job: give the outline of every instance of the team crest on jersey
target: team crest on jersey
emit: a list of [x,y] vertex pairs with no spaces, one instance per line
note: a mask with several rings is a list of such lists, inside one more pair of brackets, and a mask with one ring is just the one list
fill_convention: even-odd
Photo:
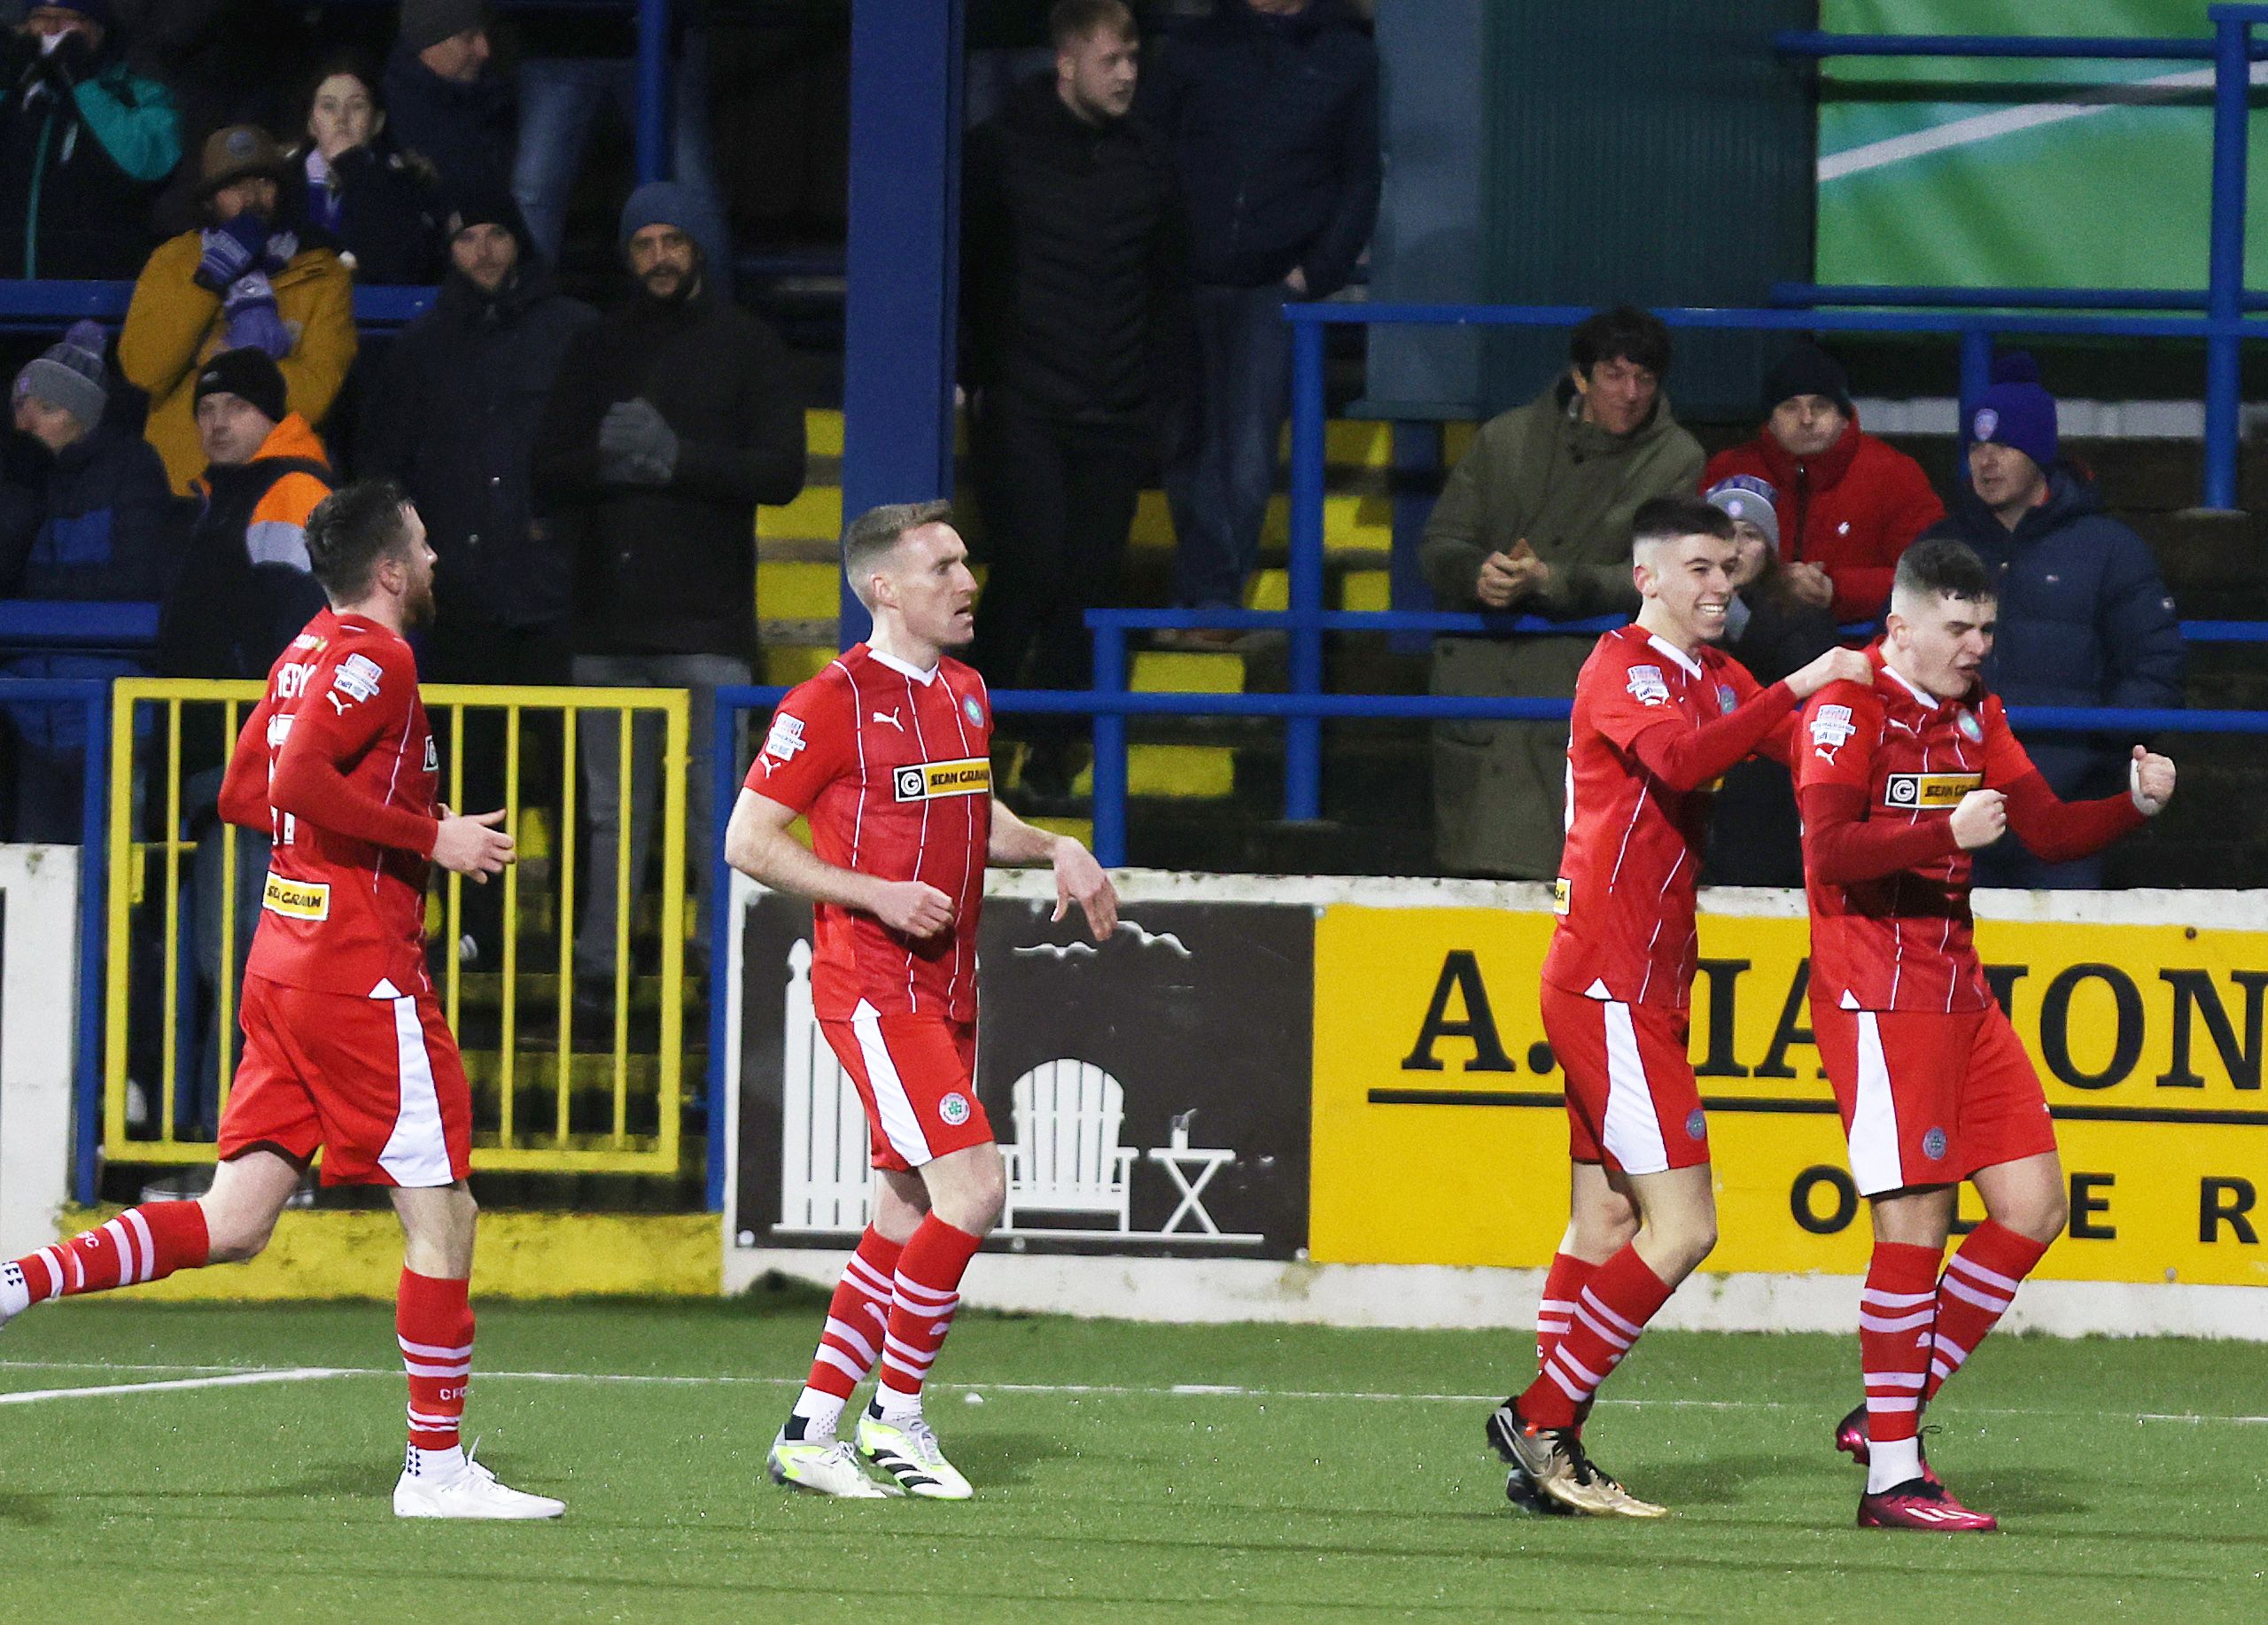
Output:
[[964,714],[972,726],[980,727],[984,726],[984,713],[982,704],[974,695],[963,696],[961,704]]
[[333,691],[345,693],[351,702],[367,702],[380,692],[384,668],[368,657],[358,653],[348,656],[335,670],[332,681]]
[[1651,705],[1666,704],[1669,697],[1669,691],[1660,667],[1651,665],[1637,665],[1628,668],[1627,675],[1627,690],[1642,704]]
[[1923,1137],[1922,1147],[1925,1156],[1932,1162],[1944,1158],[1948,1147],[1948,1138],[1945,1130],[1940,1127],[1932,1127]]
[[962,1125],[969,1119],[971,1108],[965,1095],[956,1091],[944,1095],[939,1104],[939,1116],[947,1125],[956,1127]]
[[804,735],[804,719],[782,713],[774,717],[762,754],[778,758],[782,763],[791,763],[795,755],[808,746]]
[[1729,714],[1737,708],[1737,698],[1735,689],[1729,685],[1720,685],[1717,690],[1717,696],[1721,713]]
[[1956,715],[1956,727],[1962,735],[1973,743],[1981,743],[1983,735],[1981,724],[1976,714],[1963,707]]
[[1839,704],[1826,704],[1820,708],[1810,725],[1810,733],[1816,754],[1832,764],[1837,752],[1856,733],[1851,707]]
[[910,764],[893,770],[894,797],[900,803],[984,794],[990,790],[990,765],[988,758],[977,758],[940,762]]
[[1696,1108],[1689,1113],[1686,1124],[1686,1131],[1689,1139],[1696,1141],[1705,1140],[1707,1132],[1705,1113],[1701,1108]]

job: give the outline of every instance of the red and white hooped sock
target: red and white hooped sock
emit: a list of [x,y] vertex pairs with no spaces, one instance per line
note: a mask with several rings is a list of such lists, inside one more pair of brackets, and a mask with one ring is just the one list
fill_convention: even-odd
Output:
[[894,1278],[905,1245],[887,1240],[869,1225],[845,1265],[829,1304],[827,1316],[806,1385],[791,1412],[803,1420],[802,1438],[832,1437],[848,1399],[879,1361],[894,1299]]
[[874,1406],[885,1419],[920,1411],[922,1386],[950,1328],[959,1300],[959,1287],[969,1263],[982,1246],[982,1238],[959,1230],[932,1213],[925,1217],[901,1253],[893,1281],[893,1300],[885,1336]]
[[209,1232],[201,1204],[192,1201],[155,1202],[128,1209],[101,1225],[0,1266],[0,1320],[46,1299],[109,1290],[162,1279],[179,1270],[203,1266],[210,1261]]
[[1672,1293],[1673,1287],[1660,1280],[1632,1246],[1627,1246],[1595,1271],[1589,1280],[1576,1293],[1570,1326],[1536,1379],[1518,1399],[1518,1410],[1528,1422],[1541,1427],[1562,1428],[1578,1426],[1581,1411]]
[[405,1268],[400,1276],[397,1302],[397,1334],[408,1382],[407,1471],[413,1474],[461,1466],[461,1426],[469,1385],[475,1328],[467,1281],[425,1276]]
[[1869,1439],[1868,1493],[1876,1493],[1919,1475],[1918,1431],[1922,1391],[1928,1380],[1937,1311],[1936,1283],[1942,1249],[1915,1245],[1876,1241],[1860,1298],[1860,1339]]
[[1536,1329],[1537,1369],[1542,1370],[1569,1331],[1581,1289],[1588,1283],[1599,1266],[1563,1251],[1554,1254],[1538,1305]]
[[2017,1288],[2045,1254],[2048,1244],[2036,1241],[1987,1218],[1974,1229],[1946,1263],[1936,1287],[1933,1349],[1923,1403],[1935,1397],[1946,1380],[1962,1365],[2011,1305]]

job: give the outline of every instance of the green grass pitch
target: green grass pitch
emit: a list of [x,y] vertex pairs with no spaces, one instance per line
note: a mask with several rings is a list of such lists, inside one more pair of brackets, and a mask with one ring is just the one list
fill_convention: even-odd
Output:
[[[2218,1621],[2268,1620],[2268,1348],[2225,1343],[2001,1338],[1987,1344],[1933,1412],[1932,1459],[1963,1497],[2002,1515],[2003,1536],[1961,1537],[1852,1528],[1858,1480],[1827,1436],[1858,1390],[1852,1339],[1655,1333],[1616,1377],[1588,1433],[1596,1453],[1636,1490],[1677,1509],[1657,1525],[1518,1516],[1480,1429],[1492,1398],[1524,1378],[1522,1335],[1249,1326],[1195,1328],[971,1315],[954,1331],[930,1409],[950,1452],[980,1488],[974,1504],[831,1503],[782,1494],[763,1479],[765,1450],[808,1359],[819,1301],[786,1293],[740,1304],[491,1305],[482,1314],[470,1427],[508,1481],[570,1501],[561,1526],[400,1524],[389,1513],[404,1397],[384,1305],[160,1308],[120,1300],[40,1308],[0,1333],[0,1620],[96,1624],[185,1620],[735,1621],[901,1619],[919,1621],[1558,1620]],[[312,1366],[346,1375],[18,1402],[11,1395]]]

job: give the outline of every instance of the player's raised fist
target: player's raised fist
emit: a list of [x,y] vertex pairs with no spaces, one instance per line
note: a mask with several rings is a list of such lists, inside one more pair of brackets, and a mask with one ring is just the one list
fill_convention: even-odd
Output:
[[2130,792],[2138,809],[2146,816],[2155,816],[2169,803],[2176,784],[2176,766],[2170,758],[2149,751],[2147,748],[2137,744],[2132,750],[2130,769]]
[[1832,682],[1844,681],[1871,686],[1873,667],[1864,651],[1838,646],[1823,653],[1785,679],[1793,695],[1803,700]]
[[1977,789],[1966,794],[1951,816],[1951,824],[1958,844],[1961,850],[1973,851],[1992,844],[2005,833],[2007,827],[2006,797],[2000,791]]
[[508,815],[503,808],[481,815],[457,815],[443,805],[431,860],[449,871],[469,875],[478,883],[485,883],[486,878],[517,859],[514,838],[500,828]]
[[943,891],[919,881],[884,883],[877,896],[873,912],[888,928],[919,939],[933,937],[951,925],[955,913],[951,901]]

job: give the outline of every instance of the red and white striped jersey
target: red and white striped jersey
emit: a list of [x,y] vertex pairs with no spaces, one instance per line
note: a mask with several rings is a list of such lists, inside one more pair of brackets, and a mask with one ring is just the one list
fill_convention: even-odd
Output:
[[[1798,791],[1833,785],[1865,792],[1865,820],[1907,828],[1946,821],[1969,791],[1981,788],[2007,791],[2037,771],[2010,730],[1999,698],[1977,691],[1956,701],[1939,701],[1887,667],[1879,644],[1868,651],[1876,673],[1872,688],[1835,683],[1814,695],[1801,715],[1795,773]],[[1972,855],[1954,847],[1949,832],[1933,854],[1880,878],[1839,884],[1821,881],[1806,865],[1812,942],[1811,996],[1847,1009],[1947,1013],[1981,1010],[1992,998],[1974,946],[1969,897]]]
[[951,930],[920,941],[894,931],[869,914],[822,903],[816,906],[812,984],[815,1015],[821,1020],[850,1020],[862,1000],[882,1015],[923,1013],[959,1022],[975,1018],[975,945],[990,827],[990,711],[984,681],[972,667],[947,657],[926,674],[861,642],[782,699],[745,781],[747,789],[808,816],[815,855],[830,865],[895,882],[920,880],[952,898],[956,914]]
[[[1542,978],[1563,991],[1682,1009],[1695,969],[1697,873],[1719,767],[1689,789],[1672,782],[1644,758],[1662,759],[1661,740],[1638,741],[1659,729],[1688,739],[1753,701],[1775,708],[1770,718],[1755,712],[1754,720],[1776,727],[1780,736],[1755,745],[1782,756],[1792,698],[1779,684],[1767,700],[1744,667],[1713,646],[1693,656],[1634,624],[1602,636],[1578,676],[1571,720],[1565,812],[1566,836],[1554,899],[1559,918],[1542,969]],[[1733,761],[1751,747],[1745,743],[1730,753]]]

